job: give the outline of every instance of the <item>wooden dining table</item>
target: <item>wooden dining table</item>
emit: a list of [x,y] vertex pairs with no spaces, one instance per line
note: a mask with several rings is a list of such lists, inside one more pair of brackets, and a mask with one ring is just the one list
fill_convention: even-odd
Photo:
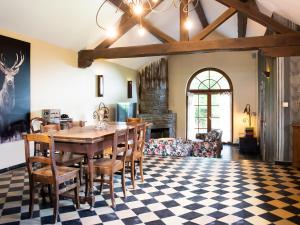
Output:
[[95,197],[93,192],[94,182],[93,183],[94,177],[94,163],[93,161],[94,155],[101,152],[108,147],[112,147],[113,141],[113,136],[116,130],[119,130],[128,128],[129,130],[130,136],[133,136],[133,130],[135,126],[131,124],[124,122],[108,122],[105,128],[96,128],[96,126],[74,127],[70,129],[63,130],[57,131],[52,133],[54,139],[55,149],[58,149],[59,151],[77,153],[86,155],[87,159],[87,166],[89,177],[88,189],[86,197],[81,197],[81,202],[88,202],[92,208],[94,207]]

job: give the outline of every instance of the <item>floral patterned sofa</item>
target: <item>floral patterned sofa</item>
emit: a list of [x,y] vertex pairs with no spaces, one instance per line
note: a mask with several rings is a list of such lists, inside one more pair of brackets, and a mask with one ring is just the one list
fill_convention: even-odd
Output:
[[185,156],[208,157],[219,157],[218,151],[217,147],[216,142],[210,142],[197,140],[193,141],[188,140],[186,141],[181,138],[162,138],[158,139],[151,139],[145,143],[144,154],[147,155],[170,156]]

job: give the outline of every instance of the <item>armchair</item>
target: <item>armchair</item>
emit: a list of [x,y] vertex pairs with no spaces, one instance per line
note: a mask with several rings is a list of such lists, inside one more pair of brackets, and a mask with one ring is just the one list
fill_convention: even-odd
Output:
[[223,147],[222,142],[222,130],[218,129],[214,129],[207,133],[197,133],[196,135],[196,139],[200,139],[204,141],[203,142],[207,144],[203,146],[210,146],[215,149],[214,150],[215,153],[218,158],[221,156],[221,151]]

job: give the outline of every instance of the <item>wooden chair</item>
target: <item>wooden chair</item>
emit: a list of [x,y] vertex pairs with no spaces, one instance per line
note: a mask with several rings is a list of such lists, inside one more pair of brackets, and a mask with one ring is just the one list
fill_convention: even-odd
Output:
[[[125,199],[126,198],[125,175],[125,159],[128,148],[128,134],[129,132],[127,128],[126,130],[120,130],[115,132],[113,139],[112,154],[112,158],[103,158],[95,160],[94,163],[95,178],[94,181],[96,182],[100,182],[100,195],[103,188],[103,183],[109,184],[110,188],[110,192],[112,204],[112,207],[115,208],[114,187],[114,174],[121,171],[122,184],[122,188]],[[88,176],[86,173],[86,194],[88,189]],[[122,143],[125,141],[126,144],[122,147],[118,147],[118,143]],[[105,179],[105,175],[109,177],[109,179]],[[117,158],[117,156],[121,154],[123,155]]]
[[[44,119],[39,117],[35,117],[30,120],[30,129],[31,133],[40,133],[41,131],[41,126],[45,125],[46,123]],[[35,142],[34,145],[34,154],[35,156],[39,154],[45,156],[47,155],[47,145],[41,143]]]
[[145,141],[146,131],[146,125],[145,123],[136,124],[136,125],[134,129],[134,134],[133,143],[127,152],[125,160],[126,163],[130,163],[131,168],[130,169],[131,174],[131,178],[133,189],[135,189],[135,163],[138,162],[139,164],[140,174],[142,182],[144,182],[143,171],[143,154]]
[[[65,192],[69,191],[74,190],[76,206],[78,208],[80,207],[79,198],[79,173],[78,169],[74,168],[66,167],[60,167],[56,165],[55,156],[54,144],[53,139],[47,135],[43,134],[28,134],[24,136],[25,146],[25,154],[27,167],[29,176],[30,192],[30,196],[29,213],[31,218],[33,214],[34,204],[35,184],[38,183],[52,185],[54,205],[53,214],[54,224],[57,220],[59,203],[59,195]],[[30,142],[35,142],[44,143],[48,145],[50,150],[49,157],[41,156],[30,156]],[[35,163],[40,163],[46,165],[46,166],[37,169],[32,165]],[[67,181],[72,181],[62,189],[59,189],[59,185],[64,183]]]
[[[55,156],[56,164],[59,166],[73,166],[77,164],[78,164],[80,171],[79,177],[80,183],[81,185],[83,171],[82,166],[82,164],[84,160],[84,155],[77,154],[69,152],[59,152],[59,154],[55,154]],[[50,124],[42,126],[42,131],[44,132],[59,131],[60,129],[60,125],[58,124]]]
[[142,123],[143,122],[142,118],[127,118],[126,122],[129,123]]

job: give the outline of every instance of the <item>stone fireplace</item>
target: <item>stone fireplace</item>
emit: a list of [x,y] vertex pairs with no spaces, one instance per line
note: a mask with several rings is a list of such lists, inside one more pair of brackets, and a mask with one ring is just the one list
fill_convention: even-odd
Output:
[[176,113],[172,113],[168,108],[168,76],[167,59],[161,59],[160,61],[152,63],[141,70],[138,75],[139,101],[139,112],[138,117],[142,118],[144,121],[149,122],[153,124],[150,128],[147,133],[147,138],[176,137]]

